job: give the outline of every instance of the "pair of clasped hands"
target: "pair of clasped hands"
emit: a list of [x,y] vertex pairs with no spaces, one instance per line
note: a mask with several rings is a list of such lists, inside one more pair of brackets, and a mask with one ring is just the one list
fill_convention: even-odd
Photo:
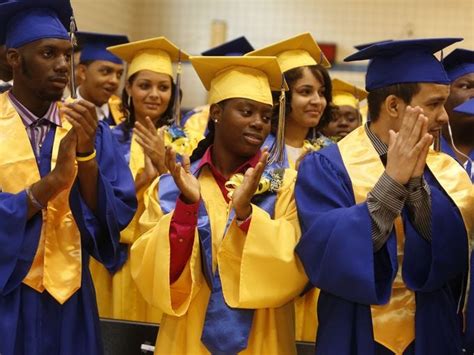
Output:
[[[94,146],[96,133],[98,122],[95,105],[85,100],[79,100],[62,104],[60,110],[62,114],[72,126],[72,127],[62,139],[60,143],[56,164],[51,174],[55,181],[55,185],[59,192],[71,185],[75,178],[75,166],[77,153],[82,154],[86,154],[94,152]],[[80,164],[84,165],[95,164],[95,159]]]
[[424,170],[429,149],[433,141],[433,136],[428,131],[429,127],[428,122],[428,118],[423,114],[423,110],[417,106],[415,107],[407,106],[399,132],[389,131],[389,138],[386,169],[386,174],[402,185],[406,185],[411,178],[418,178],[422,176]]

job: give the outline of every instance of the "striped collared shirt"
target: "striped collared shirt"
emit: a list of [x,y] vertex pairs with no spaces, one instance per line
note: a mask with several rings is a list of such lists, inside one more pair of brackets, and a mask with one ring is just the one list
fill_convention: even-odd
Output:
[[45,115],[41,117],[37,117],[15,98],[11,91],[9,91],[8,96],[13,106],[21,118],[23,123],[24,124],[37,160],[39,160],[40,152],[44,140],[52,125],[61,126],[61,121],[58,108],[56,102],[52,102]]
[[[423,177],[410,179],[407,185],[402,185],[394,180],[384,172],[377,183],[367,197],[367,203],[372,222],[372,237],[374,244],[374,250],[377,251],[384,245],[388,238],[393,227],[393,223],[396,217],[400,215],[403,208],[406,205],[408,209],[410,219],[415,227],[424,239],[431,240],[431,199],[429,186],[426,182]],[[384,160],[388,151],[388,147],[372,132],[366,123],[365,128],[366,133],[379,156]]]

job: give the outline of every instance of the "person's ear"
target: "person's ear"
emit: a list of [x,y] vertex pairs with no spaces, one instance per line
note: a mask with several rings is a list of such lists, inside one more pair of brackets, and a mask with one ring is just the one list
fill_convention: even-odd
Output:
[[218,124],[221,121],[223,112],[223,108],[218,104],[213,104],[210,106],[209,117],[214,123],[214,124]]
[[390,117],[395,118],[396,118],[400,117],[403,112],[405,106],[406,106],[401,99],[394,95],[390,95],[385,99],[384,104],[384,108],[386,112]]
[[79,64],[77,67],[77,74],[81,81],[82,82],[84,82],[86,80],[87,70],[87,66],[83,64]]
[[21,67],[21,54],[17,49],[11,48],[9,49],[8,49],[6,53],[6,57],[7,63],[11,66],[13,71]]

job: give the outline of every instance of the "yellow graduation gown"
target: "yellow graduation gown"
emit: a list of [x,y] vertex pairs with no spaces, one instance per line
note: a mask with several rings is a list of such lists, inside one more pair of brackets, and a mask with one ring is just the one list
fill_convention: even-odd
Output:
[[[127,262],[112,276],[104,266],[93,259],[90,262],[90,269],[95,286],[98,308],[100,317],[134,321],[159,323],[162,315],[161,311],[147,303],[138,290],[131,276],[130,259],[128,256]],[[144,210],[143,196],[146,188],[142,188],[137,194],[138,207],[133,219],[127,227],[121,233],[120,242],[128,245],[128,255],[130,255],[130,250],[132,243],[138,238],[138,221]],[[132,136],[130,148],[130,162],[129,164],[134,180],[144,167],[144,152]]]
[[[226,304],[232,307],[256,309],[247,348],[242,354],[295,354],[294,321],[294,307],[293,300],[302,290],[308,281],[299,259],[294,255],[294,248],[300,237],[300,229],[294,199],[294,185],[296,174],[294,170],[286,170],[283,184],[277,194],[274,220],[265,211],[254,205],[249,229],[246,235],[233,221],[224,237],[228,206],[208,167],[204,166],[199,176],[202,197],[208,213],[211,225],[213,269],[218,265]],[[170,285],[170,255],[169,232],[172,212],[163,216],[158,199],[158,184],[151,185],[146,209],[139,223],[145,232],[132,246],[132,274],[146,300],[164,312],[155,350],[157,354],[210,354],[201,341],[201,337],[210,291],[202,271],[199,238],[196,229],[192,254],[183,272],[177,281]]]

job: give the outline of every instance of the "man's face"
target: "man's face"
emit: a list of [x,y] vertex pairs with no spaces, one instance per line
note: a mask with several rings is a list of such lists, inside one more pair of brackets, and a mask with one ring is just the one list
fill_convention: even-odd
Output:
[[443,125],[445,125],[448,121],[448,116],[444,106],[449,95],[450,89],[449,85],[429,83],[420,83],[420,91],[412,97],[410,104],[413,107],[418,106],[423,109],[423,113],[428,119],[428,129],[429,133],[434,134],[439,133]]
[[470,73],[456,79],[451,85],[451,89],[450,94],[447,101],[445,105],[446,110],[449,116],[451,126],[457,126],[466,127],[466,124],[470,126],[474,125],[474,117],[453,112],[453,109],[463,103],[470,99],[474,98],[474,73]]
[[93,102],[96,106],[101,106],[108,102],[111,96],[118,90],[121,78],[125,69],[122,64],[118,64],[108,61],[97,60],[87,65],[83,64],[79,64],[79,75],[81,79],[81,95],[87,100]]
[[0,46],[0,80],[2,80],[6,82],[11,80],[13,75],[11,66],[8,63],[6,59],[6,49],[5,45],[1,45],[3,46]]
[[29,90],[34,95],[38,98],[45,101],[56,101],[61,99],[64,90],[68,83],[69,66],[72,49],[70,42],[66,40],[58,39],[41,39],[25,45],[18,49],[9,49],[7,53],[9,57],[16,58],[9,62],[10,64],[15,63],[14,74],[15,82]]

